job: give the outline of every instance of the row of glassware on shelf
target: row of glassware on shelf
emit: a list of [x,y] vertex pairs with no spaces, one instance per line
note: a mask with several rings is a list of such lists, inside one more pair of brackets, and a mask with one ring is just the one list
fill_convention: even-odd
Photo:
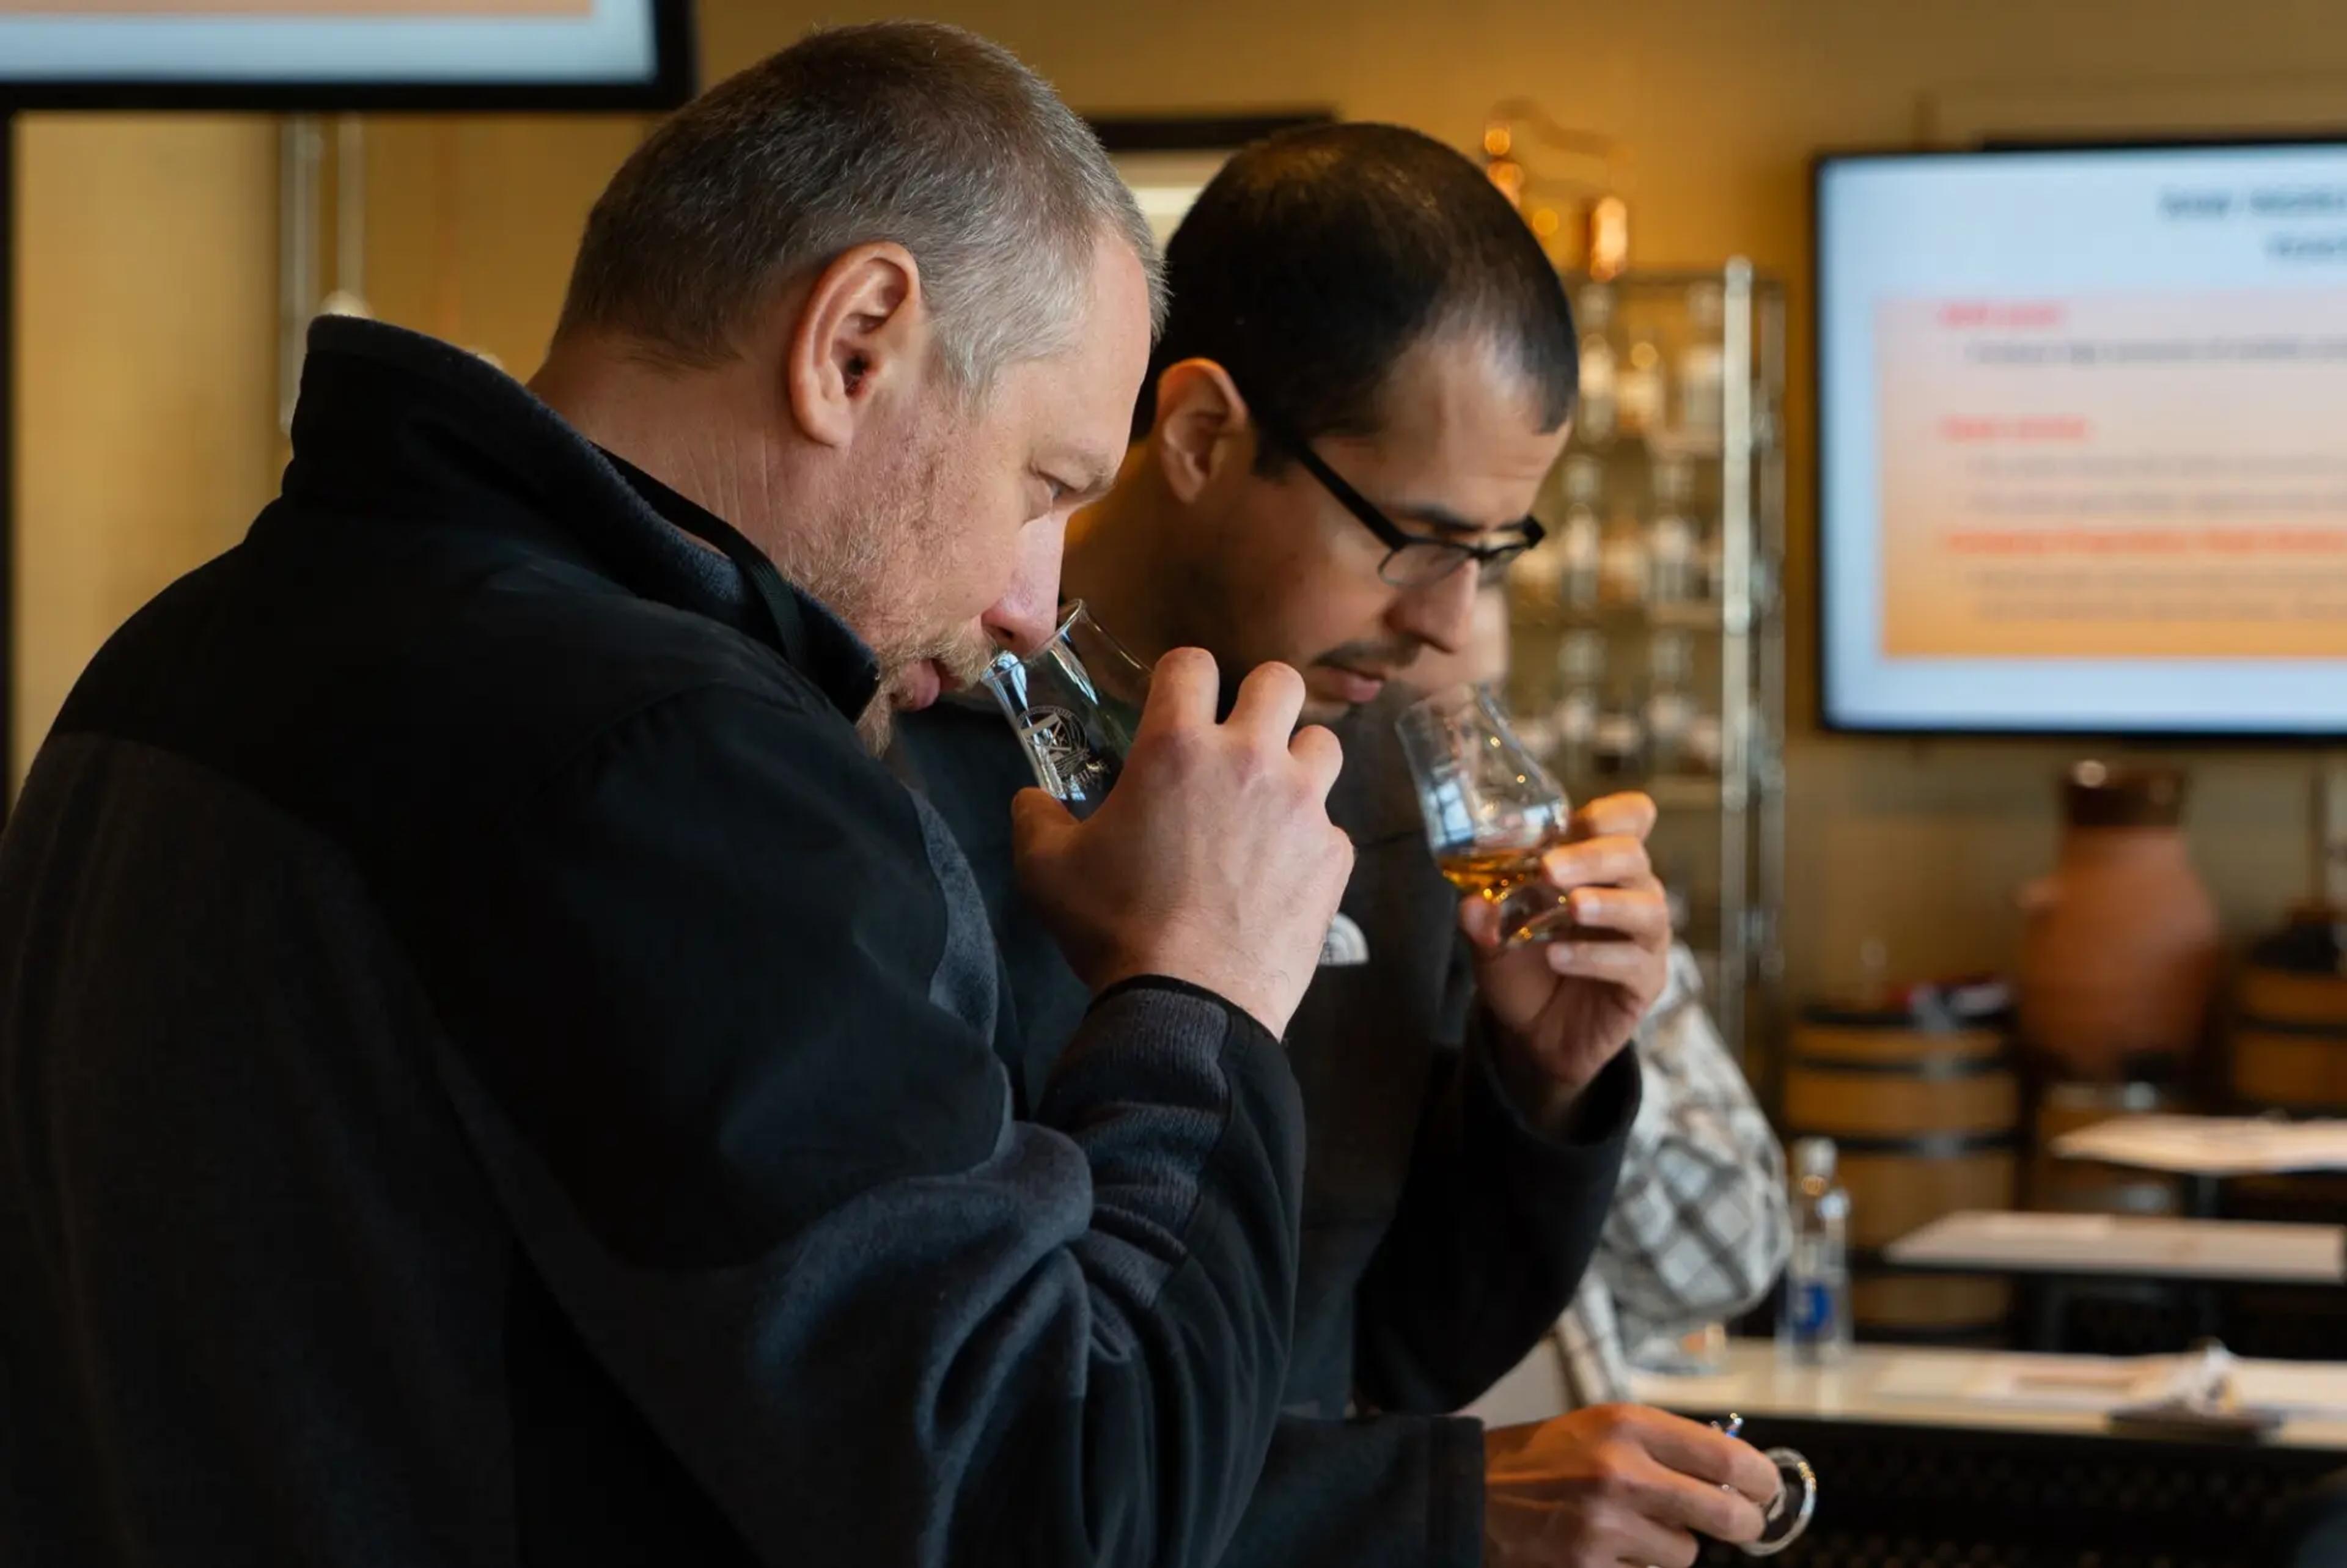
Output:
[[1563,510],[1552,536],[1514,562],[1508,576],[1512,600],[1518,615],[1538,620],[1613,607],[1696,606],[1717,600],[1724,579],[1725,534],[1696,501],[1693,470],[1684,459],[1661,459],[1654,465],[1644,513],[1619,489],[1609,507],[1604,467],[1594,456],[1578,453],[1564,459],[1562,475]]
[[1526,670],[1516,682],[1516,729],[1526,744],[1570,789],[1613,782],[1717,776],[1724,753],[1720,714],[1697,696],[1692,636],[1684,630],[1657,630],[1648,641],[1643,686],[1608,677],[1609,644],[1604,631],[1580,628],[1559,638],[1552,673]]
[[[1716,449],[1723,436],[1726,378],[1724,290],[1717,281],[1700,280],[1687,285],[1680,309],[1671,313],[1684,329],[1673,343],[1657,313],[1647,310],[1626,321],[1619,312],[1614,285],[1601,282],[1583,282],[1575,293],[1580,386],[1573,438],[1576,445],[1603,447],[1623,438],[1679,444],[1696,450]],[[1755,444],[1767,445],[1772,415],[1766,396],[1755,395],[1753,405]]]

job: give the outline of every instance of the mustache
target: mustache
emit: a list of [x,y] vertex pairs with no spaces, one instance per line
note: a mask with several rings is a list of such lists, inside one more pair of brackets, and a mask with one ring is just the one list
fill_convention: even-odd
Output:
[[991,640],[976,632],[965,632],[937,645],[923,656],[934,660],[960,685],[966,688],[974,685],[983,678],[999,650]]
[[1398,673],[1431,645],[1420,638],[1396,638],[1358,641],[1337,646],[1317,656],[1313,662],[1339,665],[1358,671],[1380,671]]
[[974,630],[965,629],[922,638],[911,638],[875,650],[888,681],[920,663],[934,661],[962,686],[972,685],[983,677],[998,650],[992,640]]

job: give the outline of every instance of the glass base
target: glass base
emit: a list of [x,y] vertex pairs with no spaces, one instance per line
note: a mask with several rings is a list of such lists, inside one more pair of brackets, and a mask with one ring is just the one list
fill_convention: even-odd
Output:
[[1573,928],[1572,912],[1565,897],[1544,882],[1532,882],[1514,889],[1498,902],[1504,945],[1510,947],[1562,937]]

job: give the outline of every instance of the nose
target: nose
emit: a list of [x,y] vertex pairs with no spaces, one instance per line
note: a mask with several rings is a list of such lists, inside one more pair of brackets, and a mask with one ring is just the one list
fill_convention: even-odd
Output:
[[1466,562],[1437,580],[1399,593],[1388,618],[1391,629],[1444,654],[1455,653],[1465,646],[1471,632],[1479,575],[1472,563]]
[[1067,516],[1061,513],[1030,522],[1020,533],[1012,576],[1002,595],[980,615],[980,626],[992,641],[1022,655],[1032,652],[1049,640],[1057,626],[1060,573]]

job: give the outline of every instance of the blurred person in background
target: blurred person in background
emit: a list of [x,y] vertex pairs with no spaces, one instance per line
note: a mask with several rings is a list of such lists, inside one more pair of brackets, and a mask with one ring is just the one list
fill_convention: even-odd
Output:
[[[1071,522],[1064,589],[1143,661],[1190,643],[1213,651],[1226,681],[1266,661],[1304,671],[1307,719],[1334,725],[1347,751],[1329,811],[1357,847],[1341,915],[1287,1035],[1308,1122],[1301,1283],[1285,1419],[1226,1562],[1234,1567],[1689,1564],[1699,1536],[1755,1540],[1777,1480],[1767,1460],[1720,1432],[1655,1411],[1616,1405],[1500,1431],[1455,1415],[1542,1341],[1571,1301],[1606,1224],[1623,1152],[1642,1115],[1632,1037],[1666,983],[1670,922],[1644,845],[1655,807],[1641,795],[1585,803],[1543,867],[1583,934],[1501,950],[1493,910],[1457,895],[1435,870],[1393,725],[1414,660],[1465,647],[1481,579],[1498,574],[1534,535],[1526,518],[1564,442],[1576,384],[1576,341],[1562,285],[1518,215],[1458,152],[1399,127],[1348,125],[1294,130],[1240,151],[1204,190],[1167,248],[1172,302],[1115,489]],[[930,794],[969,851],[998,927],[1036,1074],[1082,1014],[1084,998],[1008,860],[1014,822],[1040,809],[1018,742],[992,703],[953,702],[906,724],[897,759]]]
[[1288,669],[1225,683],[1198,649],[1165,657],[1116,806],[1082,824],[1033,815],[1018,856],[1030,894],[1083,955],[1072,1044],[1030,1085],[983,907],[946,827],[880,765],[868,740],[985,661],[1050,633],[1065,518],[1116,473],[1162,292],[1143,218],[1089,129],[1007,53],[952,28],[899,24],[819,34],[712,90],[641,144],[595,207],[549,357],[528,388],[452,346],[374,322],[326,319],[313,328],[283,490],[239,547],[165,590],[98,653],[41,750],[0,852],[0,1557],[28,1568],[199,1564],[1215,1564],[1240,1515],[1277,1420],[1294,1311],[1303,1124],[1280,1035],[1309,978],[1351,859],[1323,804],[1340,759]]
[[[1631,1354],[1649,1342],[1666,1341],[1745,1313],[1766,1298],[1791,1249],[1783,1151],[1704,1005],[1701,971],[1692,949],[1674,939],[1664,989],[1637,1026],[1634,1045],[1642,1071],[1642,1102],[1624,1144],[1619,1183],[1589,1268],[1553,1331],[1566,1399],[1576,1407],[1605,1405],[1630,1398]],[[1423,692],[1460,683],[1504,690],[1511,661],[1508,599],[1502,584],[1491,582],[1478,593],[1469,633],[1456,651],[1428,650],[1404,674],[1408,684]]]

